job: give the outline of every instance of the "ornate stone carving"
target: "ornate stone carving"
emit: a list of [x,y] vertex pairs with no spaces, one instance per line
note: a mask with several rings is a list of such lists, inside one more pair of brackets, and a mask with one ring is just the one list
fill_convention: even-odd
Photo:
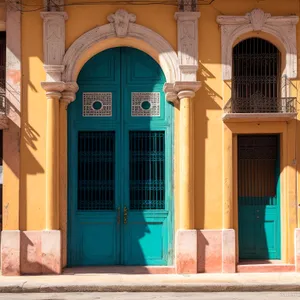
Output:
[[[44,20],[43,30],[44,52],[44,62],[46,66],[52,65],[55,66],[60,66],[65,52],[65,21],[67,18],[67,14],[64,12],[42,12],[41,16]],[[45,69],[47,73],[47,81],[55,81],[60,80],[61,74],[61,67],[56,68],[54,67],[46,67]],[[48,73],[49,68],[51,68],[51,72]]]
[[[148,44],[157,54],[168,83],[177,81],[175,80],[180,80],[180,74],[178,56],[170,44],[160,35],[150,29],[132,22],[128,28],[127,36]],[[88,50],[95,45],[110,38],[117,37],[117,34],[113,25],[111,24],[107,24],[95,28],[87,32],[81,36],[70,46],[65,55],[62,64],[66,66],[62,78],[63,81],[68,82],[76,81],[77,72],[75,72],[78,59]]]
[[195,12],[197,9],[197,0],[178,0],[178,7],[179,11],[184,12]]
[[187,81],[195,81],[198,68],[198,20],[200,16],[200,12],[178,12],[174,14],[177,20],[178,42],[178,51],[180,74],[180,80]]
[[115,32],[118,37],[125,37],[127,36],[130,22],[132,23],[136,21],[136,16],[133,14],[129,13],[125,10],[124,9],[120,9],[114,14],[112,14],[107,17],[108,21],[113,25]]
[[254,9],[253,11],[247,14],[247,15],[250,19],[251,25],[252,23],[253,29],[254,31],[258,31],[262,30],[263,27],[266,21],[272,15],[264,13],[261,9]]
[[286,61],[286,65],[283,74],[290,78],[297,78],[297,59],[296,36],[296,25],[300,17],[296,16],[282,16],[274,17],[267,13],[265,13],[259,9],[254,9],[252,12],[248,13],[244,16],[218,16],[217,21],[221,26],[222,59],[223,77],[224,80],[231,80],[232,72],[232,48],[234,43],[239,36],[252,31],[262,31],[272,35],[282,44],[285,49]]
[[76,96],[76,92],[77,92],[79,88],[77,83],[75,82],[66,82],[64,86],[64,91],[62,92],[62,96],[60,100],[66,103],[66,105],[67,105],[75,100]]
[[44,0],[44,7],[45,11],[63,11],[64,9],[64,0],[54,0],[48,1],[50,0]]

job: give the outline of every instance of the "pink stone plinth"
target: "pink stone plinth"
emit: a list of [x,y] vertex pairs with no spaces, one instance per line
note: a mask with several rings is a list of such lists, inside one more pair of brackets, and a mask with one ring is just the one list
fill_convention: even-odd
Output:
[[295,245],[295,270],[296,272],[300,272],[300,228],[296,228],[295,231],[295,243],[294,241]]
[[61,232],[58,230],[52,230],[50,231],[42,231],[41,239],[42,243],[41,242],[42,248],[42,273],[45,274],[61,274],[62,270],[61,257]]
[[175,243],[176,241],[175,254],[175,261],[176,273],[181,274],[193,274],[197,273],[197,230],[179,230],[176,232],[176,236]]
[[1,265],[2,275],[7,276],[16,276],[20,275],[20,231],[18,230],[4,230],[1,234]]
[[61,274],[61,234],[59,230],[50,230],[48,231],[25,231],[21,233],[21,274]]
[[198,251],[198,272],[201,273],[205,272],[208,273],[218,273],[222,272],[222,230],[198,230],[198,241],[197,245]]
[[42,274],[41,253],[41,231],[22,231],[21,234],[21,274]]
[[222,272],[225,273],[235,273],[236,271],[236,255],[235,234],[235,230],[233,229],[226,229],[222,230]]

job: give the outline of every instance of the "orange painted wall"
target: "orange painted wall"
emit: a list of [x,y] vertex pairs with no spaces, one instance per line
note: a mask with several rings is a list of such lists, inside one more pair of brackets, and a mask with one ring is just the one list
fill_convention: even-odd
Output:
[[[199,63],[198,80],[202,81],[202,87],[195,97],[195,159],[194,163],[195,173],[195,217],[197,229],[222,229],[223,166],[222,141],[223,137],[222,108],[228,99],[228,92],[222,79],[221,58],[221,42],[220,29],[216,21],[217,15],[243,15],[255,8],[259,8],[274,15],[280,15],[299,14],[299,1],[295,0],[215,0],[212,5],[199,5],[201,16],[199,22]],[[45,147],[46,125],[46,100],[45,93],[41,88],[40,82],[46,78],[43,67],[42,20],[39,12],[31,12],[22,14],[22,72],[23,76],[22,107],[21,169],[21,229],[38,230],[45,228]],[[80,36],[87,31],[99,25],[107,24],[107,15],[114,12],[119,8],[124,8],[137,16],[137,23],[150,28],[164,37],[176,51],[177,36],[176,25],[174,14],[177,8],[173,6],[154,5],[148,6],[82,5],[73,5],[65,7],[69,17],[66,23],[66,44],[67,48]],[[178,174],[178,151],[180,143],[177,129],[176,134],[175,158],[176,174],[175,178],[176,204],[180,201],[177,196],[180,184]],[[300,49],[300,24],[297,25],[298,49]],[[179,112],[176,108],[176,129],[179,121]],[[300,147],[298,143],[297,156],[300,157]],[[299,81],[295,80],[295,86],[299,87]],[[177,221],[179,210],[175,210]],[[299,136],[300,128],[298,123],[297,130]],[[75,3],[70,1],[66,3]]]

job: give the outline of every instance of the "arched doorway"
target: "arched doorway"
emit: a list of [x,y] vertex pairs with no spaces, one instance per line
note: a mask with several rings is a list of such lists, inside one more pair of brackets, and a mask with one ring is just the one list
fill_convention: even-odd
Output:
[[[237,136],[238,150],[238,196],[239,232],[239,259],[253,259],[272,260],[281,258],[281,236],[280,213],[280,134],[269,134],[245,134]],[[280,53],[276,47],[267,41],[259,38],[251,38],[241,42],[234,47],[233,52],[232,108],[235,113],[265,114],[281,112],[286,106],[285,98],[281,98]]]
[[79,91],[74,102],[69,105],[68,110],[68,266],[101,265],[169,265],[172,261],[171,253],[173,232],[172,221],[172,153],[173,125],[172,106],[165,101],[163,90],[165,78],[160,66],[147,54],[133,48],[123,47],[106,50],[91,58],[83,67],[78,78]]

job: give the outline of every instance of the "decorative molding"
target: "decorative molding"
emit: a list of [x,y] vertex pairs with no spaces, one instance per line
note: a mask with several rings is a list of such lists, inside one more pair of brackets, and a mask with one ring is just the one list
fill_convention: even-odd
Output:
[[61,80],[61,75],[64,70],[64,65],[44,65],[44,68],[46,72],[47,76],[47,81],[50,82],[56,82]]
[[[113,104],[112,93],[110,92],[84,92],[82,98],[83,110],[83,114],[81,114],[85,117],[111,117],[112,115],[112,108]],[[93,107],[94,103],[99,103],[99,108],[95,108]]]
[[79,88],[77,83],[75,82],[68,82],[64,85],[65,87],[63,93],[62,91],[62,96],[60,100],[61,101],[65,102],[67,105],[74,101],[76,98],[76,94]]
[[164,87],[164,92],[166,93],[166,97],[167,101],[172,102],[176,102],[177,99],[181,100],[183,98],[192,98],[194,97],[196,92],[201,88],[201,82],[197,81],[178,81],[173,84],[165,84]]
[[136,17],[134,14],[130,13],[123,9],[118,9],[115,14],[112,14],[108,16],[107,20],[110,22],[114,29],[115,33],[117,37],[126,37],[128,33],[129,24],[130,22],[133,23],[136,21]]
[[164,86],[164,91],[166,96],[166,100],[169,102],[175,103],[178,100],[177,93],[174,88],[174,83],[165,83]]
[[197,0],[178,0],[178,8],[180,12],[195,12],[197,9]]
[[[175,82],[176,80],[180,80],[180,74],[178,58],[177,54],[170,44],[161,36],[159,34],[144,26],[129,22],[128,24],[127,37],[142,41],[148,44],[158,55],[161,66],[168,82]],[[112,39],[118,37],[113,24],[107,24],[105,25],[99,26],[87,32],[81,36],[70,46],[65,55],[62,64],[65,65],[65,70],[62,76],[62,80],[68,82],[77,81],[75,68],[78,61],[91,47],[108,39]]]
[[294,113],[227,113],[223,114],[222,119],[225,122],[242,122],[273,121],[287,121],[295,119],[297,116],[297,112],[292,112]]
[[178,44],[178,54],[180,73],[180,80],[185,81],[197,81],[198,59],[198,20],[200,16],[200,12],[178,12],[174,14],[177,21],[177,28],[178,38],[177,36]]
[[66,85],[65,83],[60,81],[54,82],[49,82],[45,81],[47,82],[41,82],[41,84],[42,88],[46,91],[46,95],[49,95],[53,93],[60,93],[64,91],[66,87]]
[[[159,117],[160,115],[160,93],[158,92],[132,92],[131,95],[131,116],[136,117]],[[147,103],[149,106],[147,109],[143,108],[143,103]]]
[[44,10],[47,11],[55,12],[56,11],[63,11],[64,9],[64,0],[54,0],[48,1],[50,0],[44,0]]
[[286,53],[286,65],[283,76],[284,74],[289,78],[297,78],[297,58],[296,35],[296,25],[300,17],[296,16],[278,16],[274,17],[267,13],[265,13],[260,9],[255,9],[243,16],[218,16],[217,21],[221,26],[222,59],[223,76],[223,80],[231,80],[232,76],[232,50],[234,43],[238,37],[246,33],[254,31],[262,31],[273,36],[284,46]]
[[41,16],[44,20],[43,25],[43,38],[44,54],[44,58],[45,70],[47,74],[47,81],[61,81],[61,74],[63,70],[63,67],[61,67],[62,62],[65,52],[65,21],[67,18],[67,14],[64,12],[57,12],[41,12]]

